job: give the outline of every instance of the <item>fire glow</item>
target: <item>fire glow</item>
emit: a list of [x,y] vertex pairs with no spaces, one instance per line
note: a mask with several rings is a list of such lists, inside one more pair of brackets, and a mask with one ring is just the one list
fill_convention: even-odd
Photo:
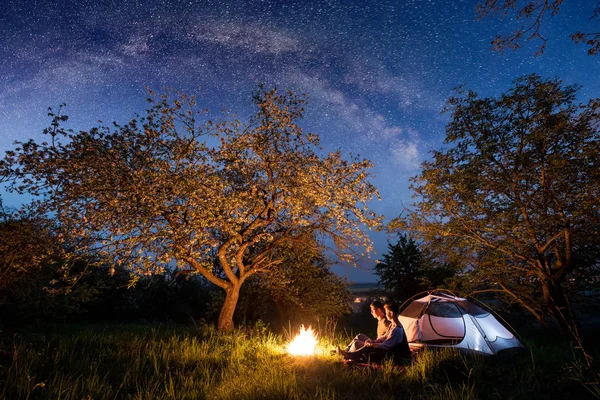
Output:
[[310,325],[307,329],[302,325],[299,333],[287,346],[287,350],[289,354],[296,355],[314,355],[318,341],[317,340],[317,336],[315,332]]

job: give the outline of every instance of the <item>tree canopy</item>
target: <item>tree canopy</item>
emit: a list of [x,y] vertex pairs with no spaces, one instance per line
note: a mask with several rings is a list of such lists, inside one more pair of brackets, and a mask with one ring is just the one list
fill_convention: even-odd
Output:
[[460,266],[450,260],[443,254],[439,255],[432,252],[430,247],[425,247],[411,236],[405,233],[398,233],[398,241],[394,244],[388,242],[388,253],[384,254],[382,259],[375,266],[375,274],[379,276],[380,282],[389,296],[400,303],[423,291],[443,288],[454,289],[459,279]]
[[283,260],[281,246],[293,246],[310,232],[320,247],[327,241],[342,260],[349,261],[358,252],[372,252],[372,245],[364,229],[378,226],[381,219],[366,206],[379,193],[369,181],[370,161],[353,157],[345,160],[340,151],[322,155],[317,134],[306,134],[297,123],[304,113],[304,97],[261,88],[252,99],[258,111],[245,122],[235,119],[213,121],[197,106],[195,97],[182,94],[156,96],[151,92],[149,109],[126,124],[100,127],[78,132],[63,129],[64,115],[51,112],[52,124],[45,132],[49,137],[49,142],[28,141],[9,151],[0,166],[3,179],[11,190],[36,196],[32,205],[39,213],[56,218],[65,237],[84,237],[86,250],[92,249],[120,265],[125,265],[137,275],[159,273],[175,264],[183,271],[198,273],[226,292],[218,323],[220,329],[233,330],[233,316],[242,283],[251,276],[278,268]]
[[397,244],[388,243],[388,253],[384,254],[382,259],[375,266],[375,272],[380,278],[380,282],[395,301],[403,301],[422,291],[422,285],[421,280],[422,276],[423,258],[421,250],[415,240],[407,235],[399,235]]
[[15,282],[32,273],[37,272],[37,266],[41,265],[46,259],[55,257],[56,250],[52,238],[47,232],[43,225],[34,223],[4,210],[0,200],[0,299],[4,296],[7,289]]
[[548,312],[565,328],[576,334],[577,326],[564,291],[565,286],[574,277],[574,273],[598,264],[597,251],[599,247],[600,221],[600,99],[592,99],[586,105],[576,102],[577,86],[565,86],[557,79],[546,80],[534,74],[517,79],[511,89],[498,97],[480,98],[472,91],[460,90],[447,104],[452,120],[447,124],[445,147],[433,152],[433,159],[423,163],[421,174],[412,180],[412,188],[418,200],[409,216],[391,225],[403,226],[421,237],[428,246],[465,261],[472,272],[479,275],[480,281],[506,293],[518,301],[543,322]]
[[[322,252],[315,252],[313,246],[296,246],[280,249],[284,253],[284,260],[281,267],[266,274],[257,274],[247,281],[241,292],[239,308],[244,310],[244,315],[248,318],[259,319],[275,326],[287,326],[291,320],[296,324],[328,326],[334,325],[339,317],[350,312],[351,294],[346,280],[338,276],[329,269],[330,263]],[[311,243],[311,238],[305,238],[306,243]]]

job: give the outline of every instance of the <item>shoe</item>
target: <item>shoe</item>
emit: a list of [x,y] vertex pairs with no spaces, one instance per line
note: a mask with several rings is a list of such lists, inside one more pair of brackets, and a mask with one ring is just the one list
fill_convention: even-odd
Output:
[[338,346],[340,345],[338,345],[336,350],[338,355],[340,355],[344,357],[345,359],[347,352],[343,350]]

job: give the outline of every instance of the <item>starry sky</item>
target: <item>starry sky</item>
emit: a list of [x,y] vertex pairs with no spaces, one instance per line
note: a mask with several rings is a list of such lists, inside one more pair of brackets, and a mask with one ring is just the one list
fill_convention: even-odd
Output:
[[[419,173],[419,164],[443,143],[448,116],[440,112],[455,88],[462,84],[484,96],[498,95],[510,88],[514,78],[534,72],[545,78],[557,77],[567,84],[581,84],[580,100],[600,97],[600,57],[587,56],[585,46],[574,44],[568,36],[578,30],[596,32],[599,25],[590,19],[597,0],[566,0],[557,15],[544,21],[541,32],[549,40],[544,55],[534,57],[539,41],[505,53],[492,52],[490,42],[498,34],[508,34],[518,26],[514,18],[477,20],[474,0],[433,0],[223,1],[67,0],[10,0],[0,9],[0,153],[12,148],[14,140],[42,139],[42,129],[48,125],[47,108],[67,103],[68,127],[85,130],[98,125],[97,121],[124,123],[145,110],[146,86],[158,91],[167,87],[198,94],[199,103],[218,113],[225,107],[244,119],[252,113],[250,97],[260,83],[306,94],[310,98],[302,128],[320,135],[325,149],[358,154],[374,161],[373,182],[383,198],[370,206],[390,220],[412,203],[408,178]],[[371,234],[378,254],[358,268],[337,267],[333,270],[355,282],[376,281],[371,269],[374,261],[387,251],[387,240],[395,240],[384,233]],[[24,199],[0,191],[5,205],[18,206]]]

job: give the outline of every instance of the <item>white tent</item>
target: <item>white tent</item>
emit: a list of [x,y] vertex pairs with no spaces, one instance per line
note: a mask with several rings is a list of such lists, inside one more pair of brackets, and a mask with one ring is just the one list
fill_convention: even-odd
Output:
[[516,337],[489,312],[466,299],[445,293],[435,292],[419,298],[414,298],[406,302],[404,307],[400,312],[399,319],[403,326],[411,349],[423,347],[450,347],[466,351],[491,355],[496,354],[500,351],[513,348],[524,348]]

